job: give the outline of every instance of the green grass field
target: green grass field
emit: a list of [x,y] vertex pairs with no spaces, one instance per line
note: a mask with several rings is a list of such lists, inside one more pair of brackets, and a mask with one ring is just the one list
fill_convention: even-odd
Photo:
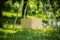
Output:
[[4,25],[4,28],[0,28],[0,40],[60,40],[60,29],[52,28],[43,28],[42,30],[38,30],[28,29],[22,29],[21,26],[15,26],[13,29],[12,25],[9,25],[7,28],[7,25]]

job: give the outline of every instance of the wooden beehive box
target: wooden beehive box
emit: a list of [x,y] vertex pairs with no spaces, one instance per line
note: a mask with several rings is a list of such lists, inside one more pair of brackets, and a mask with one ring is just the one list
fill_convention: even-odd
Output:
[[42,20],[39,18],[24,18],[22,19],[21,20],[21,26],[22,28],[26,28],[37,29],[42,29]]

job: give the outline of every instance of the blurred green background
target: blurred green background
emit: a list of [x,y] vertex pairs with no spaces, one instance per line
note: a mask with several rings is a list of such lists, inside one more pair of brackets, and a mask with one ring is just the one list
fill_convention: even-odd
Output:
[[[2,22],[3,23],[3,28],[0,28],[0,40],[60,40],[60,0],[6,0],[8,1],[4,0],[0,0],[0,16],[2,14],[2,15],[0,18],[0,27]],[[41,18],[42,19],[42,23],[43,27],[41,30],[35,29],[37,30],[29,29],[22,29],[21,26],[21,22],[22,16],[24,16],[23,14],[25,14],[25,12],[23,13],[23,9],[27,11],[27,15],[25,15],[27,18]],[[24,6],[25,8],[27,4],[27,9],[24,9],[23,7],[24,3],[28,3]],[[4,8],[3,9],[2,13],[1,12],[1,8]],[[1,17],[4,17],[3,18],[1,23]],[[3,3],[5,5],[2,7]]]

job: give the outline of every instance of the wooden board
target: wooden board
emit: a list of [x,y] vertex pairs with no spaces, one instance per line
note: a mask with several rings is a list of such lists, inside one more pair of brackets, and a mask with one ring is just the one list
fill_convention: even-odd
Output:
[[42,29],[42,20],[39,18],[24,18],[22,19],[21,20],[21,26],[22,28],[26,28],[37,29]]

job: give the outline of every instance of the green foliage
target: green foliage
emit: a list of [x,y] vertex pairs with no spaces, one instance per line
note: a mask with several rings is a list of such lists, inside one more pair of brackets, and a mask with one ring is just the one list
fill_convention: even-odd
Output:
[[[55,21],[54,17],[57,19],[57,21],[60,21],[60,7],[59,9],[60,5],[59,4],[60,2],[56,0],[43,0],[43,1],[42,3],[42,1],[42,0],[29,0],[28,1],[27,7],[28,5],[27,10],[28,10],[27,13],[27,18],[36,18],[36,14],[37,14],[37,18],[41,18],[44,23],[44,20],[46,24],[48,21],[46,14],[45,12],[44,14],[43,5],[41,4],[44,2],[45,8],[46,6],[46,10],[48,13],[48,17],[50,17],[51,22],[55,22]],[[18,19],[17,22],[21,22],[18,20],[21,20],[22,12],[22,11],[24,0],[8,0],[5,4],[3,14],[4,18],[3,16],[4,21],[2,22],[5,22],[7,20],[11,22],[14,22],[15,16],[16,18],[16,13],[18,13]],[[19,11],[20,12],[18,12],[18,11]],[[54,13],[54,16],[53,15]],[[7,18],[6,19],[6,17],[7,17]]]
[[[0,40],[3,40],[1,39],[6,40],[60,40],[60,29],[52,28],[43,28],[42,30],[38,30],[28,29],[21,29],[23,28],[19,27],[18,26],[13,28],[12,25],[6,26],[6,25],[5,23],[3,30],[1,27],[0,30]],[[12,28],[11,29],[11,27],[12,27]]]
[[5,4],[4,9],[4,11],[10,11],[12,8],[12,2],[11,1],[7,1]]

